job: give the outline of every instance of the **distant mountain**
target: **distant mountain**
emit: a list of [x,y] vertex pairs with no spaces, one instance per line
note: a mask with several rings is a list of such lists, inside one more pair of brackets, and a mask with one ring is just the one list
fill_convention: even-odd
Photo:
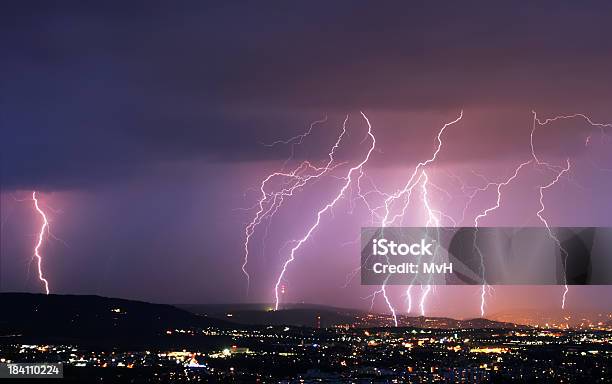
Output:
[[477,318],[464,320],[460,320],[444,317],[428,317],[420,316],[416,317],[404,316],[398,316],[398,320],[399,326],[407,327],[422,328],[447,329],[503,329],[526,328],[525,326],[515,324],[511,322],[502,322],[481,318]]
[[[175,306],[193,312],[211,314],[222,314],[231,311],[253,310],[258,311],[270,311],[274,309],[274,303],[225,303],[223,304],[175,304]],[[301,302],[303,303],[284,303],[279,310],[297,309],[328,310],[338,312],[359,313],[363,314],[368,312],[359,309],[343,308],[334,306]]]
[[[309,304],[286,304],[283,309],[274,312],[270,304],[216,304],[214,305],[178,305],[180,307],[200,315],[218,319],[222,319],[240,324],[273,325],[282,325],[315,327],[319,325],[323,327],[339,326],[348,324],[354,326],[364,328],[389,326],[392,322],[392,318],[388,315],[371,313],[359,310]],[[512,328],[523,327],[509,322],[501,322],[481,318],[466,320],[457,320],[453,318],[413,316],[399,315],[398,320],[399,327],[430,328],[453,329],[464,328]]]
[[178,306],[197,314],[213,318],[225,320],[240,324],[261,325],[284,325],[314,327],[329,327],[341,324],[352,324],[358,316],[366,314],[363,311],[308,304],[292,304],[286,305],[283,309],[276,311],[272,310],[273,306],[266,304],[219,304],[215,305],[180,305]]
[[107,298],[98,296],[54,295],[19,293],[0,293],[0,343],[15,341],[26,343],[30,340],[34,342],[73,343],[101,346],[169,346],[175,343],[182,345],[195,343],[199,345],[216,342],[211,336],[203,340],[204,336],[168,335],[167,330],[201,328],[210,326],[225,327],[229,323],[219,320],[203,317],[170,305],[154,304],[129,300]]
[[490,318],[500,321],[513,321],[522,324],[545,327],[547,323],[550,327],[557,327],[564,328],[568,326],[571,327],[584,328],[601,323],[604,324],[612,319],[612,312],[608,311],[571,310],[551,309],[534,309],[524,308],[522,309],[515,309],[511,312],[498,312],[490,315]]

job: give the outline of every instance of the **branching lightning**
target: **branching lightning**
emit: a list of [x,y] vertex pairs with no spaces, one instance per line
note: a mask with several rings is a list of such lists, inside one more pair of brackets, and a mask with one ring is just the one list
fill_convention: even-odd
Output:
[[[459,122],[463,116],[463,110],[461,110],[459,116],[454,120],[448,123],[444,124],[436,136],[437,144],[431,157],[417,164],[413,172],[404,187],[404,188],[386,198],[384,204],[384,213],[380,226],[385,227],[394,223],[397,219],[403,217],[406,213],[414,187],[418,184],[421,177],[427,177],[423,169],[435,161],[443,145],[442,137],[446,129],[450,126]],[[383,284],[381,290],[389,309],[392,314],[394,323],[397,327],[397,319],[396,312],[389,299],[386,293],[386,288]],[[393,203],[404,196],[404,204],[400,212],[390,218],[392,206]],[[426,197],[427,195],[426,180],[423,185],[424,193],[424,204],[428,212],[428,222],[432,220],[433,213],[428,205]],[[420,304],[421,314],[425,313],[424,303],[426,298],[429,293],[429,288],[422,293]],[[406,294],[410,303],[412,302],[411,294],[410,290],[406,290]]]
[[[537,216],[542,222],[546,227],[551,238],[555,243],[563,254],[565,262],[567,261],[567,252],[562,246],[559,240],[553,233],[549,225],[547,220],[542,215],[545,209],[544,200],[544,190],[548,189],[557,183],[562,176],[570,170],[570,163],[569,158],[566,161],[566,167],[560,170],[556,177],[549,183],[543,186],[539,187],[539,196],[540,210],[536,214]],[[566,296],[569,290],[567,283],[567,279],[564,275],[565,282],[564,286],[564,290],[562,298],[562,309],[565,309],[565,304]],[[565,271],[565,268],[562,269]]]
[[[578,118],[582,119],[588,123],[591,127],[595,127],[600,129],[602,142],[606,135],[605,128],[612,128],[612,123],[595,123],[591,118],[586,115],[581,113],[577,113],[569,115],[560,115],[542,120],[539,119],[536,112],[532,110],[533,118],[533,124],[530,137],[531,152],[532,156],[536,163],[556,172],[556,177],[549,183],[539,187],[539,197],[540,209],[536,214],[540,221],[544,224],[548,231],[549,235],[553,241],[558,247],[564,257],[564,261],[567,262],[567,252],[562,246],[558,238],[553,233],[548,222],[543,215],[545,210],[544,199],[544,191],[557,184],[562,176],[570,171],[571,166],[570,159],[566,158],[566,167],[556,166],[540,160],[536,154],[534,143],[534,135],[537,127],[546,125],[560,120],[564,120]],[[569,289],[567,282],[567,276],[564,275],[565,282],[561,302],[561,308],[565,310],[566,300]],[[590,144],[591,134],[586,135],[585,143],[585,147]],[[565,265],[563,269],[565,272]]]
[[[366,115],[362,111],[361,113],[362,117],[364,118],[368,126],[368,135],[371,140],[371,145],[366,155],[362,161],[354,167],[350,168],[344,180],[344,184],[336,196],[317,213],[315,222],[301,239],[300,238],[292,249],[291,249],[289,258],[283,263],[282,269],[275,285],[275,309],[279,309],[279,287],[289,265],[295,258],[295,254],[300,248],[310,237],[315,230],[319,225],[323,215],[331,210],[338,201],[343,197],[353,180],[354,174],[362,169],[369,159],[371,154],[375,147],[376,143],[375,137],[372,133],[372,127]],[[330,153],[330,164],[333,159],[333,149]],[[336,148],[341,138],[340,136],[334,148]],[[344,128],[341,136],[345,133]],[[347,120],[349,118],[345,119],[345,125]]]
[[[261,194],[257,204],[258,209],[253,219],[245,228],[244,254],[242,270],[247,280],[247,290],[250,283],[250,276],[247,270],[248,259],[249,255],[249,242],[257,227],[264,219],[270,220],[275,214],[283,203],[285,197],[292,196],[295,191],[305,186],[310,180],[318,178],[335,168],[333,164],[334,160],[334,154],[346,132],[346,123],[348,120],[348,115],[343,124],[342,130],[335,143],[328,154],[329,159],[325,166],[321,167],[315,167],[306,161],[302,162],[297,168],[290,172],[275,172],[268,175],[262,182],[260,186],[260,190]],[[305,137],[309,136],[315,124],[325,122],[327,118],[323,120],[318,120],[311,124],[308,130],[304,133],[287,140],[274,142],[271,146],[281,143],[285,144],[292,143],[292,152],[291,156],[285,163],[294,156],[294,149],[296,144],[301,144]],[[266,189],[267,183],[276,178],[286,179],[284,186],[280,191],[276,191],[268,192]],[[306,171],[311,171],[313,174],[305,174]]]
[[[253,208],[257,208],[254,216],[245,228],[244,257],[242,269],[249,284],[250,278],[247,269],[250,241],[259,225],[265,220],[270,220],[283,204],[284,199],[293,195],[312,181],[328,175],[341,181],[338,192],[316,212],[314,220],[301,238],[288,240],[283,248],[290,246],[287,257],[283,261],[274,286],[275,309],[279,309],[286,274],[290,265],[321,224],[326,215],[334,215],[333,209],[342,198],[349,197],[349,214],[353,212],[358,203],[362,204],[368,212],[371,224],[386,227],[403,224],[414,196],[420,195],[423,210],[427,217],[425,227],[440,228],[445,222],[454,226],[461,225],[466,219],[470,207],[479,194],[493,190],[497,196],[492,204],[475,213],[472,224],[474,228],[474,247],[480,256],[483,283],[480,288],[480,316],[485,315],[487,293],[491,294],[493,288],[487,284],[484,259],[477,242],[477,233],[482,221],[501,207],[507,187],[516,182],[524,168],[532,166],[554,174],[553,179],[539,186],[539,210],[534,214],[548,230],[550,236],[567,258],[567,254],[554,234],[544,213],[546,208],[544,201],[546,192],[558,183],[571,169],[571,161],[567,157],[564,166],[545,161],[536,151],[535,138],[537,128],[560,120],[573,119],[582,119],[592,127],[600,129],[602,140],[607,137],[605,128],[611,128],[612,124],[595,122],[585,114],[562,115],[542,120],[533,111],[533,124],[530,135],[531,158],[519,163],[505,179],[493,182],[475,171],[471,172],[485,183],[481,186],[469,186],[458,176],[447,171],[449,176],[459,184],[461,192],[465,200],[460,219],[456,220],[432,203],[430,193],[434,191],[445,195],[449,201],[454,197],[447,190],[432,181],[428,170],[437,159],[444,146],[444,136],[447,129],[463,119],[462,109],[458,117],[442,126],[435,137],[435,144],[431,155],[414,166],[402,188],[394,192],[385,192],[375,184],[372,178],[366,175],[365,167],[376,147],[376,140],[368,117],[361,111],[361,115],[367,124],[368,130],[363,142],[369,140],[370,146],[360,162],[345,171],[343,176],[331,175],[332,171],[344,164],[336,162],[335,155],[347,131],[348,115],[344,120],[341,131],[330,150],[325,164],[317,166],[307,161],[302,162],[292,170],[286,171],[287,160],[281,171],[273,172],[263,179],[259,187],[259,199]],[[413,300],[413,283],[405,291],[407,313],[412,313],[416,306],[422,317],[427,313],[426,303],[435,285],[429,283],[420,285],[420,297],[418,301]],[[382,296],[395,325],[398,326],[398,315],[387,290],[387,285],[383,284],[369,296],[372,309],[378,296]],[[286,140],[278,140],[268,145],[292,144],[291,160],[294,155],[294,146],[300,144],[311,134],[314,125],[327,120],[315,121],[305,133]],[[592,143],[592,135],[589,131],[583,140],[586,148]],[[564,310],[568,288],[566,279],[562,300]],[[346,287],[357,272],[358,268],[347,277]],[[420,193],[415,189],[420,185]]]
[[[479,221],[484,218],[490,213],[499,208],[501,204],[502,192],[502,188],[506,186],[516,179],[521,169],[531,163],[533,160],[529,160],[522,163],[516,168],[514,172],[506,181],[498,183],[493,183],[489,182],[486,187],[487,188],[493,185],[497,185],[497,197],[495,205],[486,209],[475,217],[473,225],[475,229],[474,234],[474,247],[480,256],[481,266],[481,272],[483,279],[483,284],[481,287],[481,294],[480,313],[483,317],[485,313],[485,298],[487,291],[490,287],[486,282],[486,277],[484,261],[484,257],[481,252],[479,247],[477,245],[477,233],[479,225]],[[480,189],[476,191],[481,191],[484,189]]]
[[[418,163],[403,189],[388,197],[385,201],[385,213],[381,223],[383,227],[387,226],[394,223],[396,219],[403,216],[410,201],[409,197],[411,194],[413,189],[418,182],[416,177],[422,169],[435,161],[443,145],[442,136],[448,127],[460,121],[463,116],[463,110],[461,110],[459,117],[443,126],[437,134],[437,146],[432,156],[428,159],[422,162]],[[400,214],[398,214],[389,219],[392,204],[404,195],[407,195],[404,206]]]

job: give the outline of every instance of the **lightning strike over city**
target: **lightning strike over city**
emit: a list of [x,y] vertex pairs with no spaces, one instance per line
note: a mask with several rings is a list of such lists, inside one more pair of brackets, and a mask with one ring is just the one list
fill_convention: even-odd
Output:
[[484,382],[609,382],[612,326],[612,41],[608,36],[612,2],[495,3],[487,2],[374,4],[360,1],[271,3],[22,1],[3,3],[0,126],[0,380],[26,364],[49,364],[71,381],[98,382],[354,382]]
[[[378,224],[383,228],[398,222],[402,222],[406,216],[411,214],[409,208],[414,188],[421,185],[422,209],[425,213],[422,224],[427,227],[440,227],[442,218],[454,226],[463,221],[470,206],[478,203],[477,196],[491,189],[495,191],[495,199],[474,216],[473,225],[475,229],[479,228],[482,221],[490,216],[501,207],[505,189],[511,184],[516,182],[522,170],[530,166],[543,166],[547,171],[555,173],[552,180],[548,181],[544,178],[544,184],[537,186],[539,192],[538,209],[533,215],[546,227],[551,238],[563,254],[567,254],[551,230],[549,222],[543,215],[545,210],[544,195],[546,191],[556,185],[566,173],[570,171],[570,159],[566,158],[566,166],[555,165],[541,160],[536,153],[534,138],[537,126],[544,126],[563,119],[582,118],[591,127],[600,129],[602,140],[606,137],[605,128],[610,127],[608,123],[595,123],[585,114],[561,115],[541,121],[533,111],[533,125],[529,138],[532,158],[519,163],[505,180],[497,182],[491,181],[474,170],[470,171],[486,182],[483,187],[472,187],[471,193],[466,193],[467,185],[461,178],[452,173],[451,179],[457,179],[461,184],[461,192],[466,199],[460,219],[456,220],[441,209],[434,209],[430,201],[428,187],[434,185],[437,190],[452,198],[452,194],[445,189],[431,183],[426,168],[435,162],[443,147],[445,130],[460,121],[464,116],[462,110],[457,118],[444,124],[435,137],[436,144],[430,157],[416,164],[403,188],[396,191],[384,192],[370,179],[371,189],[365,192],[361,183],[371,153],[375,149],[374,145],[370,148],[365,159],[355,167],[349,169],[347,176],[337,178],[344,181],[337,195],[315,214],[316,220],[303,237],[298,239],[287,239],[288,243],[293,244],[277,278],[274,288],[275,310],[279,309],[281,297],[278,291],[286,277],[288,266],[295,260],[296,252],[303,248],[321,224],[322,217],[335,206],[353,184],[353,174],[357,172],[356,185],[356,200],[347,208],[353,215],[356,203],[362,202],[372,224]],[[322,177],[334,169],[334,153],[340,147],[342,138],[347,132],[348,115],[344,120],[341,132],[329,153],[327,162],[322,168],[312,167],[317,172],[313,175],[299,176],[300,170],[307,162],[300,163],[296,169],[289,173],[271,173],[261,183],[262,192],[254,218],[246,227],[245,248],[245,262],[248,255],[248,243],[255,231],[256,226],[263,220],[270,220],[280,207],[276,200],[277,196],[291,196],[300,188],[304,187],[310,179]],[[477,230],[474,236],[474,247],[480,256],[481,262],[481,272],[485,281],[480,290],[479,316],[485,317],[486,297],[492,295],[493,288],[486,283],[484,264],[484,257],[477,244]],[[392,319],[394,325],[398,325],[397,311],[392,299],[388,294],[388,287],[384,284],[368,296],[372,309],[378,295],[382,296]],[[267,192],[263,188],[272,178],[279,176],[295,178],[296,182],[287,189],[285,183],[279,191]],[[433,288],[430,283],[420,288],[419,311],[422,317],[426,315],[427,299]],[[412,311],[412,284],[406,288],[404,295],[408,314]],[[290,144],[295,140],[304,138],[312,133],[312,124],[307,132],[287,140],[276,140],[275,144]],[[565,309],[566,298],[569,288],[566,283],[563,288],[561,309]],[[371,195],[379,199],[378,204],[368,200]],[[375,137],[368,119],[368,134]],[[348,275],[347,282],[351,281],[355,274],[355,270]],[[264,203],[268,205],[268,210],[264,209]],[[396,208],[396,202],[402,203]],[[363,118],[367,119],[366,115],[362,113]],[[326,122],[322,120],[314,123]]]

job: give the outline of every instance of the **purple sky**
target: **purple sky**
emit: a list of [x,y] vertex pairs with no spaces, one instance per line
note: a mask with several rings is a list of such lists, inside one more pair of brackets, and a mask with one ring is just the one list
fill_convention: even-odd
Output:
[[[254,205],[261,178],[282,166],[291,147],[261,145],[302,133],[312,121],[329,116],[295,152],[296,161],[308,159],[321,164],[339,132],[345,114],[350,113],[349,137],[338,153],[338,160],[348,162],[336,175],[358,162],[368,148],[360,109],[371,119],[378,146],[364,172],[385,191],[393,192],[403,184],[417,162],[430,157],[438,129],[464,109],[464,119],[447,131],[439,158],[430,170],[431,181],[449,192],[432,191],[432,205],[458,219],[465,201],[452,172],[471,185],[483,184],[473,170],[497,182],[509,176],[516,165],[530,158],[529,138],[533,108],[542,118],[582,112],[597,122],[612,122],[610,79],[612,42],[608,37],[609,2],[562,4],[554,1],[528,5],[469,3],[441,6],[415,2],[396,9],[358,2],[288,4],[158,3],[102,4],[28,2],[10,3],[0,17],[2,96],[0,103],[1,197],[1,291],[41,291],[41,287],[29,263],[39,221],[28,198],[31,190],[38,190],[52,220],[52,232],[68,244],[49,239],[44,245],[44,269],[54,293],[88,293],[174,303],[272,301],[274,280],[286,255],[285,241],[302,235],[316,218],[316,211],[338,191],[340,182],[332,177],[304,189],[270,223],[265,250],[262,244],[264,227],[254,235],[251,259],[252,286],[248,296],[241,268],[244,228],[255,212],[238,209]],[[570,156],[573,170],[546,194],[546,214],[553,226],[611,226],[612,141],[579,118],[540,127],[534,141],[541,157],[560,166]],[[352,209],[348,199],[343,199],[299,252],[288,272],[285,300],[368,308],[372,288],[359,286],[358,277],[344,289],[346,275],[359,265],[359,247],[346,243],[357,239],[360,226],[368,224],[368,212],[358,204]],[[505,192],[502,206],[482,225],[538,225],[538,187],[551,181],[552,173],[529,167]],[[528,307],[557,307],[563,287],[499,287],[488,301],[487,314]],[[428,303],[429,313],[465,317],[479,314],[478,287],[457,288],[439,287]],[[567,309],[612,310],[611,287],[571,287]],[[476,214],[495,202],[492,189],[472,204],[464,224],[470,226]],[[405,224],[424,225],[426,217],[416,201]],[[400,288],[391,293],[398,310],[405,308]],[[386,310],[379,299],[374,308]]]

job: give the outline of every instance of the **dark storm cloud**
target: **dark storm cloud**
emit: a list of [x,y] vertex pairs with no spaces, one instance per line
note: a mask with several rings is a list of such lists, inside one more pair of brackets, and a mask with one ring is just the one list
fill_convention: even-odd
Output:
[[612,65],[612,39],[608,39],[611,2],[463,3],[406,2],[399,4],[363,2],[246,3],[162,2],[24,2],[4,3],[0,18],[2,47],[0,111],[3,188],[77,186],[143,172],[159,162],[199,158],[228,161],[261,159],[282,154],[257,145],[263,138],[286,137],[302,129],[304,122],[331,113],[362,108],[385,110],[445,110],[459,106],[562,106],[607,101],[611,98],[609,69]]

